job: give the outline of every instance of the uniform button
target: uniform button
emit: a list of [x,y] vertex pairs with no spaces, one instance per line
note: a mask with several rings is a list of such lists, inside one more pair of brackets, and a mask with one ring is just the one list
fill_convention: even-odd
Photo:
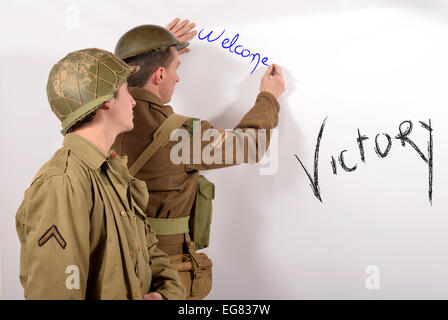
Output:
[[127,215],[125,211],[121,211],[121,213],[120,214],[124,217]]
[[117,156],[118,155],[114,152],[110,154],[110,158],[113,159],[115,159]]
[[141,248],[138,244],[137,249],[139,253],[141,250]]

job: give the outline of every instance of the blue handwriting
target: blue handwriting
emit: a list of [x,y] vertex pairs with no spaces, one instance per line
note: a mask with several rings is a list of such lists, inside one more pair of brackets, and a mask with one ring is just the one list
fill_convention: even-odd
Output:
[[[252,70],[250,74],[254,72],[258,66],[261,60],[262,64],[266,66],[270,66],[267,63],[268,57],[261,58],[260,53],[251,53],[249,49],[244,48],[243,45],[236,45],[239,38],[238,32],[231,40],[228,38],[224,38],[221,43],[222,48],[227,49],[230,53],[234,53],[241,56],[245,58],[252,56],[252,60],[249,62],[252,63],[256,58],[256,65]],[[206,39],[209,43],[216,41],[222,37],[226,30],[224,29],[220,35],[213,39],[211,38],[214,31],[210,31],[207,35],[203,36],[202,33],[204,31],[204,27],[198,34],[198,39],[202,40]],[[232,50],[233,47],[233,52]]]

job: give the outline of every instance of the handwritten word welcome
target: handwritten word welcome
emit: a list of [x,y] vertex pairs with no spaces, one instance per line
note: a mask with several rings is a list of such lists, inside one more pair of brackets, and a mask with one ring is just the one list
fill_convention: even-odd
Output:
[[[250,74],[254,72],[258,66],[261,59],[261,63],[266,66],[270,66],[267,63],[268,57],[261,58],[260,53],[253,53],[248,49],[244,48],[241,44],[236,45],[239,38],[239,34],[236,34],[231,40],[228,38],[224,38],[221,43],[222,48],[227,49],[232,53],[239,55],[244,58],[251,57],[252,55],[252,60],[249,62],[252,63],[256,58],[256,64],[252,70]],[[198,34],[198,39],[202,40],[206,39],[209,43],[216,41],[222,37],[225,32],[225,28],[221,34],[214,39],[210,39],[214,31],[210,31],[207,35],[203,36],[202,33],[204,31],[204,27]],[[233,47],[233,52],[232,50]]]

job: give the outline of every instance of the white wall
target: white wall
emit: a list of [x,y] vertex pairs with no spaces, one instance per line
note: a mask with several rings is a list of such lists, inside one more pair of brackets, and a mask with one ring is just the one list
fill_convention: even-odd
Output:
[[[98,47],[112,51],[119,36],[133,26],[148,23],[165,25],[175,17],[189,18],[197,23],[199,29],[226,31],[225,37],[241,34],[237,42],[283,66],[288,89],[280,100],[281,106],[278,146],[278,171],[272,175],[260,175],[260,166],[245,165],[205,173],[216,185],[211,247],[206,251],[214,261],[214,286],[209,298],[340,299],[448,298],[447,222],[447,152],[448,133],[445,123],[448,94],[448,3],[442,0],[386,1],[330,0],[302,1],[164,1],[157,4],[153,1],[0,1],[0,26],[3,34],[0,54],[1,148],[1,224],[3,298],[21,300],[23,293],[18,279],[19,244],[15,229],[15,213],[34,174],[61,144],[60,125],[46,102],[45,86],[50,67],[70,51],[88,47]],[[191,53],[181,57],[180,80],[172,104],[176,112],[210,120],[216,125],[231,129],[253,104],[264,69],[261,65],[252,75],[249,61],[226,51],[217,42],[207,43],[196,38],[191,43]],[[412,120],[414,127],[411,138],[423,152],[427,152],[428,133],[418,122],[432,120],[434,143],[434,174],[432,207],[428,200],[428,166],[408,144],[404,149],[395,137],[401,121]],[[311,170],[318,130],[328,116],[320,147],[319,178],[322,203],[313,195],[308,179],[294,154]],[[389,155],[381,160],[373,150],[375,135],[387,132],[394,140]],[[357,164],[357,170],[348,174],[338,166],[338,175],[332,173],[330,160],[344,149],[347,165]],[[358,129],[371,139],[364,141],[366,162],[361,162],[356,138]],[[379,272],[379,289],[368,290],[370,267]],[[387,144],[382,135],[380,145]]]

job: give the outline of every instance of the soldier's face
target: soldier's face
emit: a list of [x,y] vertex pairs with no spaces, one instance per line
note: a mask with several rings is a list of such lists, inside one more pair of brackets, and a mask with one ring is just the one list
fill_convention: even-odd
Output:
[[177,70],[180,64],[177,51],[174,47],[170,47],[170,51],[171,50],[174,57],[169,67],[166,69],[164,81],[162,82],[160,90],[161,96],[164,103],[168,103],[171,99],[177,82],[179,82],[179,77],[177,73]]
[[133,109],[136,103],[135,101],[128,91],[127,81],[119,88],[118,93],[115,98],[110,101],[110,120],[111,124],[119,133],[128,131],[132,130],[133,126]]

